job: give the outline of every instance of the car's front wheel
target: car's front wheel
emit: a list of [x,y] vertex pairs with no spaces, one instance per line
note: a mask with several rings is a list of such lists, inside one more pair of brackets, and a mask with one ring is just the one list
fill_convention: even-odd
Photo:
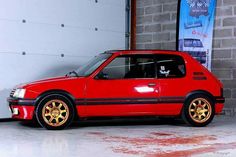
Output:
[[62,95],[54,94],[47,96],[41,100],[36,109],[36,116],[37,120],[41,126],[47,129],[52,130],[58,130],[63,129],[69,126],[73,120],[74,118],[74,108],[72,104],[69,99]]
[[185,103],[182,112],[182,117],[185,122],[193,126],[197,126],[202,127],[207,125],[213,120],[215,113],[215,109],[213,101],[207,96],[206,96],[202,94],[197,94],[188,99]]

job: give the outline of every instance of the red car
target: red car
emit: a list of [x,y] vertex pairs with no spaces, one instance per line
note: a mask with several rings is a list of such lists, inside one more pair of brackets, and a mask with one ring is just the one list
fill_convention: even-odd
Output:
[[8,99],[10,107],[12,111],[13,118],[29,120],[37,119],[38,123],[42,126],[48,129],[62,129],[70,125],[72,121],[79,118],[98,117],[109,117],[113,116],[117,117],[132,116],[180,116],[188,123],[194,126],[205,126],[211,122],[215,114],[219,114],[222,110],[224,105],[223,88],[222,83],[211,73],[198,62],[186,53],[173,51],[151,50],[125,50],[123,51],[108,51],[97,56],[77,70],[71,72],[65,76],[41,80],[16,87],[11,93]]

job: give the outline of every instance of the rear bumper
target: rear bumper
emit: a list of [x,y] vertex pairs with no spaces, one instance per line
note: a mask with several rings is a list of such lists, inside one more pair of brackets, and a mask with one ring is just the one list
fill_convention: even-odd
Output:
[[225,98],[223,97],[215,97],[215,102],[218,103],[223,104],[225,102]]
[[224,106],[225,98],[223,97],[215,97],[215,104],[216,102],[215,107],[215,113],[217,114],[221,114],[222,111]]
[[221,114],[224,107],[224,104],[222,103],[216,103],[215,106],[215,113],[217,114]]
[[9,106],[10,109],[12,114],[12,118],[17,119],[32,120],[33,118],[35,106],[34,107],[35,101],[36,100],[30,99],[20,99],[8,98]]

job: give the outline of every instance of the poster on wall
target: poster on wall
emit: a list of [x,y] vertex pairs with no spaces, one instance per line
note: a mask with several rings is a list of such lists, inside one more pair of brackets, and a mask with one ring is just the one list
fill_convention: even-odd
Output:
[[178,45],[178,49],[179,51],[183,51],[188,53],[192,56],[208,69],[211,70],[211,66],[212,44],[213,33],[214,21],[216,3],[216,0],[180,0],[179,9],[179,24]]

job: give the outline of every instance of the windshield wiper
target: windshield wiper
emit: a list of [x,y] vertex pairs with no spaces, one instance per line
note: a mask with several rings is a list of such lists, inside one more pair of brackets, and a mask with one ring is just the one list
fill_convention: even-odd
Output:
[[78,73],[76,71],[72,71],[68,73],[64,76],[71,76],[73,74],[77,77],[79,77]]

